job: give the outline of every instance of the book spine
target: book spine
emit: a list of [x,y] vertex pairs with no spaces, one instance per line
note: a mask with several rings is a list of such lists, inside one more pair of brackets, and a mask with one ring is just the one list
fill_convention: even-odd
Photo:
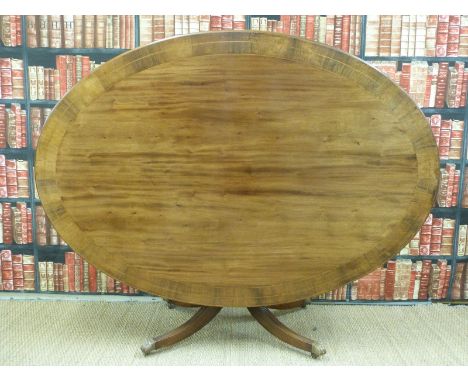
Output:
[[2,268],[1,267],[2,279],[2,287],[4,291],[10,291],[14,290],[13,277],[13,269],[12,254],[10,250],[2,250],[0,253],[1,262]]
[[387,267],[385,285],[385,289],[384,296],[385,300],[393,300],[394,291],[395,287],[395,280],[396,262],[391,260],[387,262]]
[[391,56],[391,47],[392,25],[392,16],[385,15],[380,17],[379,26],[379,56]]
[[95,16],[93,15],[84,15],[83,18],[83,31],[84,29],[83,38],[83,47],[86,48],[94,48],[95,46]]
[[95,29],[94,34],[95,38],[94,45],[95,48],[106,48],[106,39],[107,31],[106,33],[107,16],[103,15],[96,15],[95,18]]
[[49,32],[48,34],[49,29],[48,16],[46,15],[40,15],[39,18],[39,46],[42,47],[49,47]]
[[62,20],[61,16],[57,15],[48,15],[48,24],[49,32],[48,30],[49,39],[48,46],[51,48],[62,48]]
[[155,21],[153,17],[157,17],[156,16],[148,15],[140,15],[140,46],[144,46],[150,44],[151,42],[157,40],[152,36],[154,36],[153,29],[154,27],[156,30],[156,19]]
[[265,17],[260,17],[259,20],[259,30],[262,31],[267,31],[268,29],[268,19]]
[[[289,34],[291,22],[291,16],[289,15],[281,15],[280,18],[283,28],[283,33],[288,34]],[[253,29],[252,25],[252,21],[253,17],[251,17],[251,29]]]
[[112,15],[112,25],[113,39],[112,44],[113,48],[121,48],[120,41],[120,17],[117,15]]
[[11,58],[0,58],[0,64],[1,90],[2,98],[9,99],[13,98],[13,89],[11,67]]
[[425,52],[425,56],[432,57],[436,56],[436,42],[438,22],[438,15],[428,15],[426,21],[426,31]]
[[38,23],[38,16],[31,15],[27,15],[26,18],[26,40],[27,46],[31,48],[35,48],[38,47],[38,33],[37,29]]
[[457,263],[456,266],[455,275],[452,288],[451,299],[453,300],[457,300],[461,299],[461,285],[464,268],[464,263]]
[[326,17],[326,28],[325,43],[330,46],[334,46],[336,40],[335,39],[335,16],[330,15]]
[[24,255],[22,256],[23,260],[23,274],[24,288],[22,288],[26,291],[34,291],[35,289],[35,271],[34,256],[32,255]]
[[421,277],[418,298],[420,300],[427,300],[428,298],[428,291],[429,285],[432,266],[431,261],[429,260],[423,260],[422,263]]
[[[233,28],[233,15],[222,15],[221,20],[222,30],[232,30]],[[266,27],[266,19],[264,22],[264,23]]]
[[77,291],[75,288],[75,254],[72,252],[66,252],[65,255],[65,263],[67,267],[68,275],[68,288],[69,292],[73,292]]
[[55,290],[54,269],[54,263],[47,260],[46,265],[47,285],[47,291],[53,291]]
[[47,267],[46,262],[38,262],[39,276],[39,288],[41,292],[47,291]]
[[[245,15],[233,15],[233,30],[245,30],[246,28],[246,19]],[[201,30],[201,25],[200,27],[200,32]]]
[[449,15],[439,15],[438,20],[436,40],[436,57],[443,57],[447,56],[448,33],[449,31]]
[[408,56],[415,56],[416,33],[417,17],[416,15],[415,15],[410,15],[409,18],[409,25],[408,46]]
[[84,39],[83,35],[84,33],[84,29],[83,25],[84,21],[83,19],[83,15],[74,15],[73,18],[73,28],[74,48],[82,48],[84,47],[83,43]]
[[423,56],[425,55],[426,43],[426,26],[427,16],[425,15],[417,15],[416,18],[416,22],[415,45],[415,55],[418,56]]
[[123,48],[127,49],[131,49],[132,41],[131,42],[132,30],[132,21],[133,17],[128,15],[126,15],[124,16],[125,24],[125,40]]
[[435,108],[443,108],[445,103],[445,97],[447,84],[448,74],[448,70],[449,66],[448,62],[440,62],[439,65],[439,71],[437,80],[437,84],[435,100]]
[[468,56],[468,15],[462,15],[460,19],[460,27],[459,44],[459,48],[458,55],[461,56]]
[[[105,49],[109,49],[113,48],[113,19],[112,15],[106,15],[105,18]],[[140,27],[140,32],[141,30],[141,25]]]
[[394,15],[396,16],[391,16],[392,18],[391,27],[390,56],[400,56],[401,54],[401,44],[402,22],[402,16],[400,15]]
[[459,51],[460,35],[460,15],[450,15],[449,18],[448,32],[447,43],[447,56],[452,56],[450,57],[458,56]]
[[408,56],[409,54],[409,44],[410,22],[410,16],[408,15],[403,15],[402,18],[402,28],[400,45],[401,47],[401,56]]
[[341,45],[341,49],[346,52],[349,53],[350,47],[350,40],[351,20],[351,16],[349,15],[343,15],[342,18],[342,32]]

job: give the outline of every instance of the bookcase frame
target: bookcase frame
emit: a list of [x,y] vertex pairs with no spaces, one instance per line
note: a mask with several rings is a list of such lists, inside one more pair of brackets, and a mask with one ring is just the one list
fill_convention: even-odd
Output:
[[[64,253],[73,250],[68,246],[58,246],[54,245],[38,246],[36,239],[36,206],[41,204],[40,200],[35,198],[34,187],[34,167],[35,151],[32,146],[32,133],[30,127],[30,107],[53,107],[60,101],[50,100],[30,100],[29,93],[29,64],[32,60],[34,65],[43,64],[48,65],[55,60],[55,56],[60,54],[75,55],[87,55],[98,62],[106,61],[128,50],[129,49],[99,48],[27,48],[26,23],[26,16],[22,14],[22,45],[17,47],[0,47],[0,56],[18,58],[23,59],[24,73],[24,99],[1,99],[0,102],[8,106],[14,103],[20,104],[26,111],[27,137],[27,148],[15,149],[8,148],[0,149],[0,153],[10,158],[28,160],[30,198],[0,198],[0,202],[27,202],[30,206],[32,213],[32,225],[33,243],[24,245],[12,244],[0,244],[0,250],[9,249],[15,252],[34,255],[35,265],[35,291],[13,291],[20,293],[61,294],[81,296],[98,295],[122,295],[115,293],[67,292],[39,291],[38,261],[63,261]],[[468,256],[457,256],[459,227],[462,223],[468,223],[468,208],[462,208],[463,189],[465,168],[467,163],[467,149],[468,143],[467,134],[463,134],[461,160],[441,160],[439,165],[443,166],[447,163],[454,163],[460,171],[459,190],[456,207],[444,208],[434,207],[431,212],[439,217],[455,219],[455,229],[453,241],[453,250],[451,256],[398,256],[394,258],[417,260],[432,260],[445,259],[453,266],[446,298],[439,300],[410,300],[406,301],[362,300],[351,300],[351,283],[346,284],[346,300],[339,301],[329,300],[309,300],[310,304],[369,304],[402,305],[428,304],[435,302],[456,304],[460,303],[468,304],[468,300],[454,300],[450,299],[456,272],[456,264],[461,261],[468,261]],[[415,56],[365,56],[367,16],[363,15],[361,25],[361,46],[359,58],[364,61],[387,61],[408,62],[419,60],[431,62],[449,62],[462,61],[468,64],[468,57],[437,57]],[[468,125],[468,102],[465,107],[457,109],[449,108],[422,108],[423,113],[427,116],[434,114],[441,114],[443,118],[464,119],[465,132]],[[140,47],[140,24],[139,15],[134,15],[134,29],[135,47]],[[250,29],[251,17],[264,17],[279,20],[281,15],[246,15],[246,29]],[[144,292],[139,294],[141,296],[145,296]],[[12,292],[2,292],[6,294]]]

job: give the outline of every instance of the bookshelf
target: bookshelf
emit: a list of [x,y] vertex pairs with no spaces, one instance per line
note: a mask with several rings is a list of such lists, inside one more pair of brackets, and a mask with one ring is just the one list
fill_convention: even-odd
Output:
[[[29,198],[0,198],[1,203],[6,202],[14,204],[18,202],[26,202],[32,213],[32,244],[0,244],[0,250],[8,249],[14,253],[33,254],[35,263],[35,290],[30,292],[40,292],[38,263],[43,261],[64,262],[65,253],[72,250],[68,245],[38,245],[36,234],[37,230],[36,207],[42,204],[35,196],[33,179],[34,170],[33,166],[35,154],[33,147],[31,123],[31,108],[37,107],[46,108],[52,108],[57,104],[57,100],[30,99],[29,86],[30,80],[28,70],[29,66],[40,65],[46,67],[55,67],[56,55],[84,55],[97,62],[105,62],[116,56],[125,52],[129,49],[111,48],[49,48],[41,47],[29,48],[26,43],[27,39],[26,16],[21,16],[21,22],[23,26],[21,30],[22,42],[21,46],[11,47],[0,46],[0,58],[14,58],[23,60],[24,72],[23,82],[24,86],[24,99],[0,99],[0,103],[8,107],[14,104],[19,104],[26,112],[27,140],[27,147],[19,149],[13,148],[0,148],[0,155],[4,155],[8,159],[28,160],[29,180]],[[433,302],[452,303],[468,303],[468,300],[451,300],[451,296],[456,272],[456,265],[461,262],[468,262],[468,256],[457,256],[459,228],[461,224],[468,224],[468,208],[462,208],[463,189],[465,170],[467,163],[468,140],[463,133],[461,153],[461,159],[445,159],[440,161],[441,168],[450,163],[455,165],[460,172],[459,189],[456,207],[433,207],[432,212],[435,217],[450,218],[455,220],[451,256],[422,256],[398,255],[393,259],[410,260],[429,260],[433,263],[443,258],[452,266],[452,270],[446,298],[435,300],[372,300],[352,299],[352,282],[346,286],[345,293],[341,300],[332,300],[324,298],[314,299],[308,302],[315,304],[393,304],[400,305],[425,304]],[[458,61],[463,61],[468,66],[468,56],[460,57],[398,56],[366,56],[367,17],[362,15],[360,27],[360,49],[358,57],[365,61],[397,61],[400,69],[402,64],[414,61],[426,61],[430,63],[436,63],[447,62],[451,65]],[[461,108],[442,108],[426,107],[420,108],[427,117],[439,113],[443,119],[455,119],[464,121],[465,127],[468,123],[468,106]],[[280,15],[246,15],[245,20],[245,29],[252,29],[252,18],[266,18],[278,22],[282,19]],[[133,16],[134,47],[140,47],[140,16]],[[82,292],[41,291],[46,294],[72,294],[80,296],[99,294],[103,293]],[[0,293],[10,293],[4,290]],[[137,292],[140,296],[145,294]]]

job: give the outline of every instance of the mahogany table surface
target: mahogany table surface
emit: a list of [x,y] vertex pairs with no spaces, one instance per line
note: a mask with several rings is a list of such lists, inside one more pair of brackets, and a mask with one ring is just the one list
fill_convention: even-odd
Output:
[[86,260],[109,275],[143,291],[177,301],[208,306],[256,306],[286,303],[316,296],[369,273],[399,252],[419,229],[434,203],[439,179],[438,149],[424,116],[407,94],[389,79],[364,62],[337,49],[302,39],[269,32],[240,31],[203,33],[168,39],[129,51],[104,64],[76,85],[56,106],[47,121],[38,144],[35,167],[37,189],[47,215],[63,239]]

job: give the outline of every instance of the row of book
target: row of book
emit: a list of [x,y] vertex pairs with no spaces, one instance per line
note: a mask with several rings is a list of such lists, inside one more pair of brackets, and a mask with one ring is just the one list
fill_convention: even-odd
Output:
[[465,107],[466,103],[468,83],[468,69],[465,69],[465,63],[456,61],[452,67],[448,62],[432,63],[430,66],[427,61],[421,61],[403,62],[399,71],[397,61],[371,61],[367,62],[386,75],[407,92],[419,107],[426,107],[445,108],[443,107],[456,108]]
[[59,100],[79,81],[87,76],[101,64],[94,61],[88,56],[76,55],[56,55],[56,68],[45,68],[42,66],[28,66],[30,97],[31,100]]
[[13,159],[6,159],[4,154],[0,154],[0,198],[29,198],[29,173],[28,162],[27,160]]
[[33,242],[32,211],[25,202],[18,202],[14,204],[8,202],[0,203],[0,243],[7,244],[29,244]]
[[139,291],[125,283],[112,278],[99,270],[80,256],[74,252],[65,252],[65,263],[55,263],[50,261],[42,262],[38,262],[39,276],[39,287],[40,291],[56,291],[67,292],[90,293],[108,293],[137,294]]
[[21,290],[30,291],[35,291],[35,272],[34,255],[17,254],[12,254],[11,250],[2,250],[0,253],[0,291],[23,291]]
[[0,104],[0,148],[27,148],[26,125],[26,110],[22,110],[20,104],[12,103],[9,109],[4,104]]
[[387,261],[386,267],[380,267],[369,274],[353,282],[351,288],[351,300],[384,300],[391,301],[424,300],[430,299],[435,300],[445,299],[449,288],[451,272],[451,265],[447,264],[447,260],[441,259],[433,263],[431,260],[413,261],[409,259],[399,259]]
[[426,118],[430,126],[437,145],[438,147],[440,159],[460,159],[465,125],[463,120],[442,119],[441,114],[434,114]]
[[440,169],[441,175],[437,196],[437,202],[439,207],[453,207],[457,205],[457,201],[459,188],[460,170],[456,170],[456,165],[452,163],[447,163],[445,168]]
[[[300,37],[329,45],[354,55],[359,55],[361,47],[361,26],[362,20],[361,16],[351,15],[330,15],[326,16],[314,15],[282,15],[279,21],[271,20],[267,20],[263,22],[267,27],[263,27],[263,30],[270,30],[274,32],[278,32]],[[251,19],[251,29],[257,29],[262,30],[262,22],[262,18],[259,18],[260,28],[254,28],[254,16]],[[271,24],[271,29],[268,28],[269,21]]]
[[66,246],[67,244],[60,236],[50,222],[46,215],[45,211],[41,205],[37,205],[36,208],[35,220],[36,222],[36,239],[37,245],[41,246],[52,245],[57,245]]
[[0,58],[0,98],[9,99],[24,99],[24,71],[23,60],[19,59],[11,58]]
[[4,46],[10,47],[21,46],[22,42],[21,16],[17,15],[0,15],[0,40]]
[[455,225],[455,219],[447,218],[440,218],[434,217],[430,213],[420,229],[405,247],[398,253],[403,256],[452,256],[453,244]]
[[134,16],[125,15],[29,15],[26,18],[26,34],[27,46],[31,48],[41,47],[58,48],[114,48],[131,49],[135,47]]
[[155,41],[161,40],[169,37],[194,33],[224,30],[246,30],[246,17],[242,15],[140,15],[140,47]]
[[347,297],[346,295],[347,293],[347,286],[342,286],[326,293],[320,295],[313,298],[313,300],[320,300],[339,301],[345,301]]
[[379,16],[367,16],[366,39],[366,56],[424,56],[433,57],[468,56],[468,16],[463,15],[381,15]]

